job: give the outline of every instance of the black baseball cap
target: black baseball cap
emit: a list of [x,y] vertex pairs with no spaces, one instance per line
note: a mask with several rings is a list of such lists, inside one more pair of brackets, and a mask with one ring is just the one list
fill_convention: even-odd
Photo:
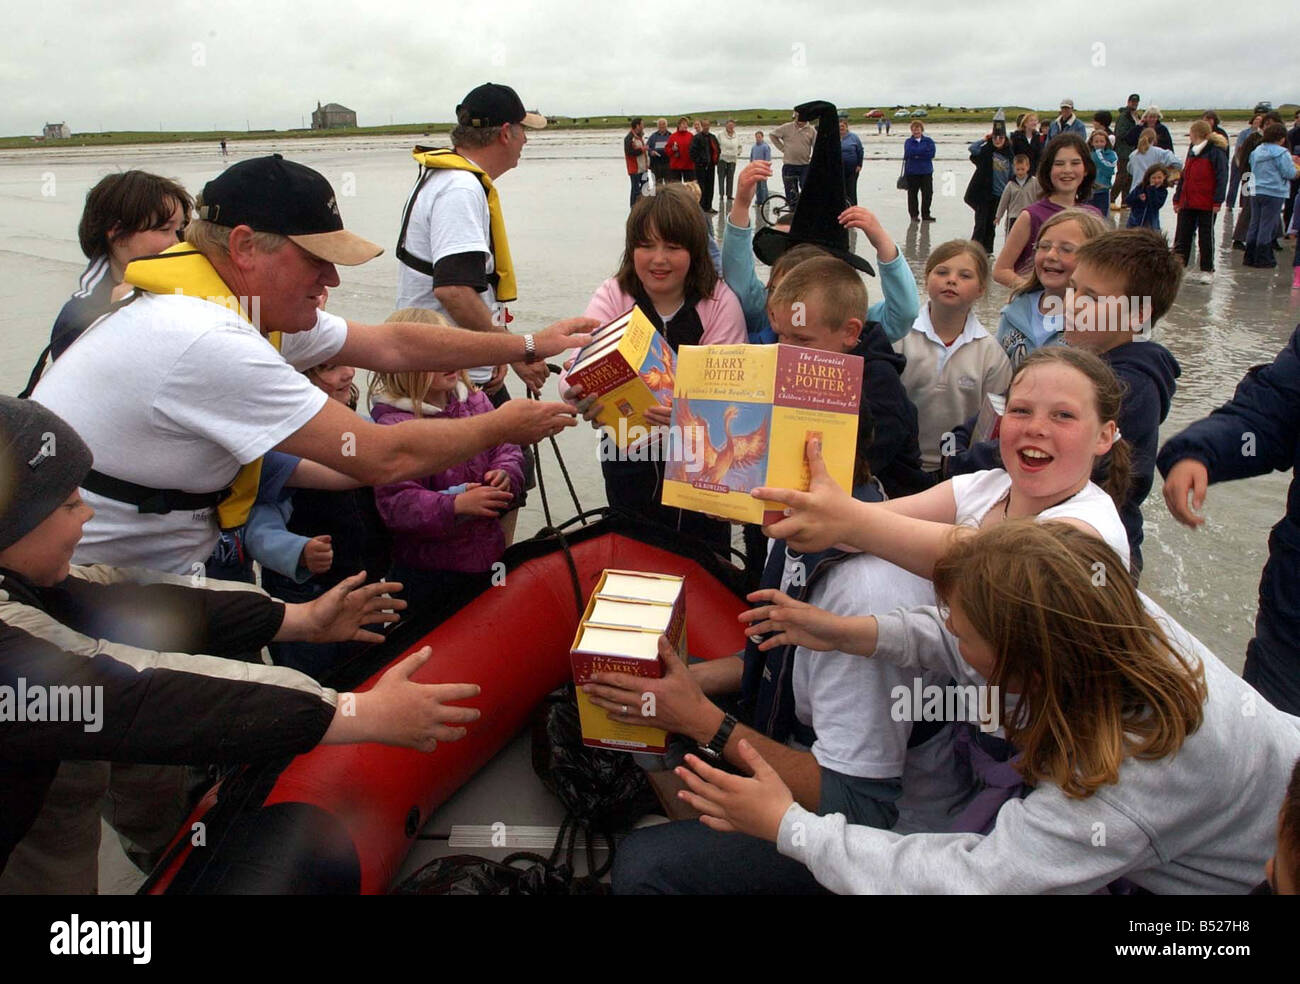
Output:
[[1128,97],[1127,102],[1141,102],[1140,97],[1138,93],[1131,93]]
[[227,227],[246,225],[256,231],[284,235],[315,256],[332,263],[351,266],[359,265],[381,254],[383,248],[344,229],[335,194],[328,180],[316,170],[274,154],[237,162],[205,185],[196,202],[199,217]]
[[507,124],[521,124],[534,130],[546,127],[546,118],[540,114],[528,112],[514,89],[506,85],[495,83],[485,83],[471,90],[456,108],[457,119],[460,124],[480,128],[498,127]]

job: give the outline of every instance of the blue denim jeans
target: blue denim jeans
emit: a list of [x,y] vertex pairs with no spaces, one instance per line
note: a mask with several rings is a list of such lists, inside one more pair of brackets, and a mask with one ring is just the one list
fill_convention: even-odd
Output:
[[1281,233],[1281,218],[1284,199],[1279,197],[1256,195],[1252,198],[1250,226],[1247,234],[1245,260],[1246,265],[1258,267],[1276,267],[1277,263],[1272,244]]
[[[697,820],[677,821],[634,831],[618,845],[612,872],[613,894],[675,894],[698,895],[763,894],[828,894],[805,865],[780,853],[775,844],[757,837],[713,831]],[[871,780],[845,776],[823,769],[820,814],[842,813],[850,822],[889,829],[897,820],[896,802],[902,791],[901,780]]]
[[636,202],[641,196],[645,178],[645,174],[634,174],[629,175],[630,183],[630,207],[635,206]]

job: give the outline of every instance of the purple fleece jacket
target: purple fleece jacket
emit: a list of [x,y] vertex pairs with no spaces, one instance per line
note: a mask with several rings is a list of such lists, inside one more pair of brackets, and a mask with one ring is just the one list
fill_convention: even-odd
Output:
[[[483,483],[487,471],[500,469],[510,477],[512,492],[521,491],[523,453],[516,444],[501,444],[453,467],[424,478],[376,486],[374,490],[376,505],[385,525],[393,535],[393,563],[419,569],[470,572],[486,571],[503,555],[505,544],[499,520],[482,517],[456,517],[454,509],[455,496],[439,491],[469,482]],[[493,410],[489,397],[477,390],[462,400],[451,393],[443,417],[464,418]],[[378,401],[372,408],[373,419],[383,426],[414,419],[411,412]]]

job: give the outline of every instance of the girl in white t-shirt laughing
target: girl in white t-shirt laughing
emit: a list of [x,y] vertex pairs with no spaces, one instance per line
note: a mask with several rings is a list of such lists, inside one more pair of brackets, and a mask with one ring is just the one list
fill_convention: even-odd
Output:
[[[922,577],[931,578],[934,565],[961,527],[987,528],[1009,518],[1061,519],[1099,536],[1128,563],[1129,545],[1115,504],[1123,500],[1130,477],[1130,449],[1116,428],[1121,392],[1117,378],[1100,359],[1082,350],[1054,346],[1031,354],[1012,377],[999,438],[1003,467],[949,480],[921,493],[880,503],[857,502],[826,475],[817,442],[809,442],[809,459],[814,477],[808,492],[777,489],[756,489],[753,496],[786,504],[786,518],[764,529],[771,539],[784,539],[794,549],[811,553],[837,544],[873,553]],[[1105,490],[1091,482],[1092,468],[1099,457],[1109,464]]]

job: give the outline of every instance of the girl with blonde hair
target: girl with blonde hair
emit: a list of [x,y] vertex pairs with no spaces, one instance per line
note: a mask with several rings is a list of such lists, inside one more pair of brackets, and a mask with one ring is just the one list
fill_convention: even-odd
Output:
[[[402,596],[416,612],[433,599],[491,569],[508,545],[500,517],[509,510],[523,484],[523,451],[515,444],[501,444],[451,468],[423,478],[377,486],[374,491],[379,514],[393,538],[393,579],[404,584]],[[370,403],[375,423],[390,426],[409,419],[437,416],[461,418],[493,411],[490,399],[470,382],[464,371],[372,373]],[[396,311],[387,320],[443,325],[447,323],[438,313],[421,308]]]

